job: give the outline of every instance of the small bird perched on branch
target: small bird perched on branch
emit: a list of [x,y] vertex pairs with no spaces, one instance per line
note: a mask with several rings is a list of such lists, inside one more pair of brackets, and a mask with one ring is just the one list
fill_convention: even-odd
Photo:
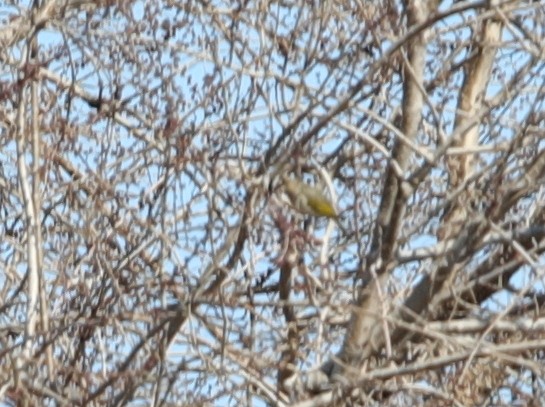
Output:
[[332,203],[321,190],[305,183],[291,178],[285,177],[284,180],[284,187],[292,205],[296,210],[303,214],[321,217],[325,217],[337,219],[338,215]]
[[332,219],[336,222],[343,233],[346,234],[346,231],[340,222],[340,218],[336,210],[334,205],[331,201],[319,188],[311,186],[303,182],[286,176],[287,177],[283,177],[283,186],[293,208],[301,213],[318,217],[326,217]]

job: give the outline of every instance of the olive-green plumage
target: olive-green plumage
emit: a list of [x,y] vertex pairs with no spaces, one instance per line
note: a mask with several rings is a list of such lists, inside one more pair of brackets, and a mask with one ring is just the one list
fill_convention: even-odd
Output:
[[317,188],[308,185],[300,181],[289,178],[284,178],[284,184],[285,190],[288,195],[293,206],[296,210],[304,214],[338,219],[338,215],[331,201],[326,197],[324,193]]

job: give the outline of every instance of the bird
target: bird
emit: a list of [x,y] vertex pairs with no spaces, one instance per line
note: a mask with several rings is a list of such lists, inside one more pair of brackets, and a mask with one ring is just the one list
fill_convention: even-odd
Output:
[[318,188],[307,184],[294,178],[284,177],[283,182],[284,188],[287,195],[293,208],[301,213],[318,217],[325,217],[339,221],[339,216],[332,201]]
[[290,201],[292,207],[300,213],[317,217],[325,217],[335,221],[344,236],[348,236],[347,231],[341,223],[341,219],[332,202],[319,188],[309,185],[301,181],[285,176],[283,180],[284,189]]

